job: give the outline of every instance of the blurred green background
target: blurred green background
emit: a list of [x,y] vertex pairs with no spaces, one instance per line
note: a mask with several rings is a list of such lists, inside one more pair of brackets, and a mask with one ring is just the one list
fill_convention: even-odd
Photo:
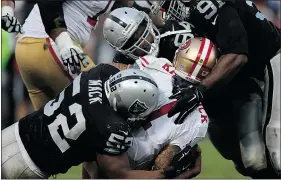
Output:
[[[235,169],[233,164],[232,161],[225,160],[216,150],[210,142],[209,140],[206,140],[199,144],[202,150],[202,170],[200,175],[195,178],[201,179],[199,178],[214,178],[212,179],[221,178],[242,179],[249,178],[239,174]],[[68,178],[75,179],[81,179],[81,166],[82,165],[71,168],[66,174],[61,174],[56,177],[59,179],[64,179]]]

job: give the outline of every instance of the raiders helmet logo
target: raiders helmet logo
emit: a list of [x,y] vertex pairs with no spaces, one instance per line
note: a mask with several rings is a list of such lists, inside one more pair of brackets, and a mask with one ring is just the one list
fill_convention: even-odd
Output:
[[133,102],[129,109],[129,113],[134,114],[138,114],[136,115],[144,113],[148,108],[145,103],[140,101],[138,99],[134,101],[134,104]]

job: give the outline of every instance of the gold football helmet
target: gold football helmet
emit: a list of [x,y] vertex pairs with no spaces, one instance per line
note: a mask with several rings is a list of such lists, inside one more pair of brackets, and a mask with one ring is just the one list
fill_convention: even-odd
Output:
[[208,39],[200,37],[196,37],[188,40],[177,50],[173,61],[174,63],[175,69],[175,73],[182,78],[183,78],[194,84],[200,83],[210,72],[214,66],[217,60],[217,50],[214,44]]

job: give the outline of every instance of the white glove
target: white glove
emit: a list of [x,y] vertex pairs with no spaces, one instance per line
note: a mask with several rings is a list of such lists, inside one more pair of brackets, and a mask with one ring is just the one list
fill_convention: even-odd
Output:
[[2,29],[10,33],[17,32],[23,33],[21,24],[20,23],[14,16],[14,11],[12,7],[8,6],[3,6],[2,9],[2,16],[1,21],[2,25]]
[[64,67],[64,70],[68,72],[72,77],[79,74],[81,71],[80,62],[80,60],[85,68],[88,64],[86,57],[86,56],[83,51],[83,50],[78,47],[74,45],[70,37],[67,32],[62,32],[55,40],[56,44],[57,44],[59,49],[60,55],[62,59]]

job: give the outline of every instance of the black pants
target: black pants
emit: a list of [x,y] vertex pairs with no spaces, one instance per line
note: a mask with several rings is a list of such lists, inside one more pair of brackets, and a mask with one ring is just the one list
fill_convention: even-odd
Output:
[[220,93],[209,95],[204,103],[205,108],[211,120],[209,128],[209,136],[212,143],[224,158],[231,160],[241,169],[245,172],[244,175],[251,175],[267,167],[267,163],[264,139],[262,134],[263,126],[262,128],[263,108],[263,91],[259,83],[254,79],[250,78],[239,83],[232,83]]

